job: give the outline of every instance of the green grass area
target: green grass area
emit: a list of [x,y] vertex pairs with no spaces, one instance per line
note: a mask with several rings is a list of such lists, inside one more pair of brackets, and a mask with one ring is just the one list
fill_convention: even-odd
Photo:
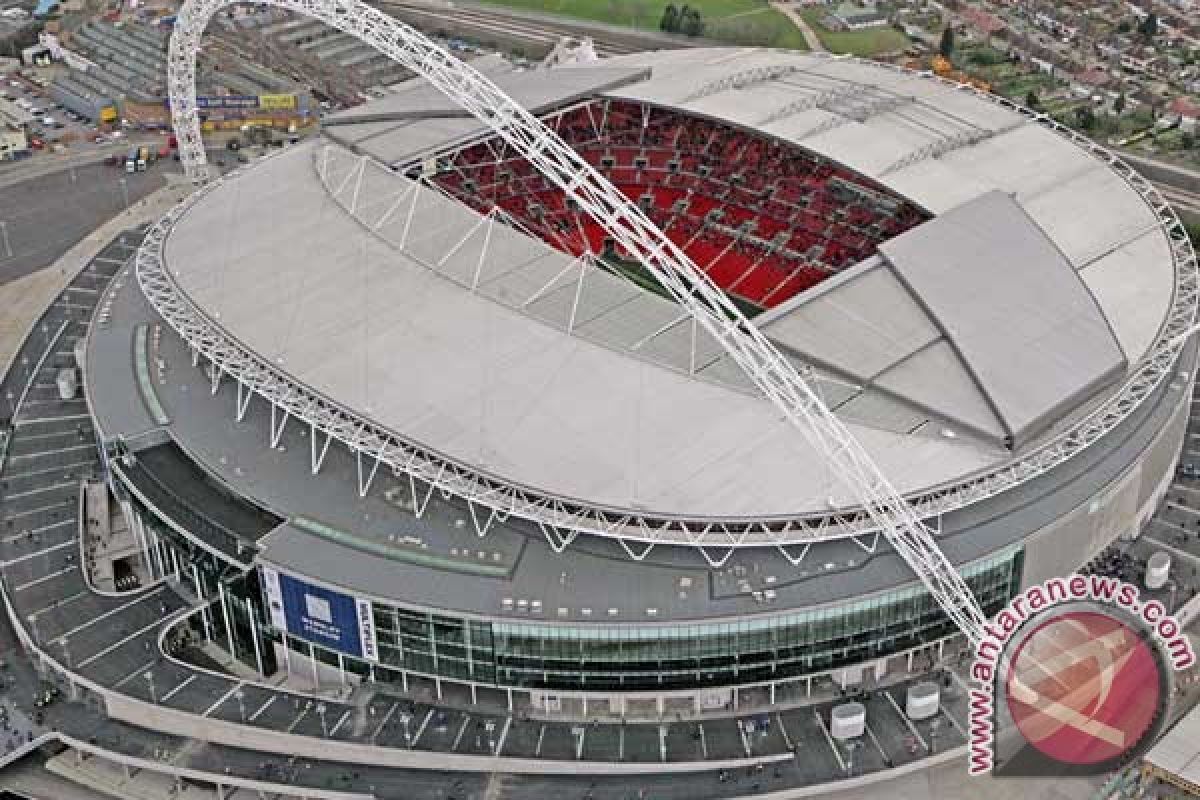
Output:
[[910,43],[908,38],[901,32],[891,27],[874,28],[857,31],[833,31],[823,25],[822,20],[828,11],[822,7],[814,7],[803,10],[801,14],[813,29],[824,46],[833,53],[846,53],[867,57],[904,50]]
[[[704,37],[739,45],[806,49],[802,34],[785,15],[769,6],[767,0],[686,0],[687,5],[699,11],[705,23]],[[482,0],[487,3],[516,9],[542,12],[647,30],[658,30],[664,11],[670,0]],[[684,6],[684,0],[677,0],[676,7]]]

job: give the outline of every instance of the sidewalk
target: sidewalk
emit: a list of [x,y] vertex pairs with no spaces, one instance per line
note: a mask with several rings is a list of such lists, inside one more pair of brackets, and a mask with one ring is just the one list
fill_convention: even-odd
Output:
[[826,49],[812,28],[795,8],[792,2],[785,0],[771,0],[771,6],[789,18],[801,32],[810,50],[814,52],[824,52]]

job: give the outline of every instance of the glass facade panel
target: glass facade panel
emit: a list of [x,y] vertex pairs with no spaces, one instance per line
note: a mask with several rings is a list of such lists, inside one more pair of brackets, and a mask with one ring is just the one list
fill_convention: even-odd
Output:
[[[529,622],[479,622],[375,604],[374,616],[381,661],[375,672],[380,679],[389,679],[388,671],[401,669],[425,674],[527,688],[609,690],[674,689],[784,679],[861,663],[923,645],[954,633],[953,628],[921,586],[907,588],[841,606],[746,620],[674,626],[558,626]],[[1020,582],[1023,551],[1012,549],[969,567],[963,575],[988,614],[994,614],[1016,593]]]

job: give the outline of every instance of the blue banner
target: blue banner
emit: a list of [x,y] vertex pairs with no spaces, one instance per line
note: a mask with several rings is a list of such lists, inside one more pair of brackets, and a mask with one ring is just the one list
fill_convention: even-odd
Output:
[[322,646],[356,657],[363,657],[363,652],[357,603],[353,596],[307,583],[281,572],[278,577],[284,616],[288,632]]

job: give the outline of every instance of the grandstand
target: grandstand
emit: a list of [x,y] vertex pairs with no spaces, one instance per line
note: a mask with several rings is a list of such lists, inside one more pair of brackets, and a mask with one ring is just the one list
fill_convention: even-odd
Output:
[[[873,253],[877,244],[929,218],[921,210],[853,172],[803,150],[724,124],[621,100],[608,100],[582,105],[547,117],[546,122],[629,197],[722,289],[756,309],[772,308]],[[435,181],[459,199],[485,213],[498,207],[555,247],[577,256],[587,252],[625,261],[600,226],[570,204],[564,193],[501,142],[489,139],[450,154]]]

